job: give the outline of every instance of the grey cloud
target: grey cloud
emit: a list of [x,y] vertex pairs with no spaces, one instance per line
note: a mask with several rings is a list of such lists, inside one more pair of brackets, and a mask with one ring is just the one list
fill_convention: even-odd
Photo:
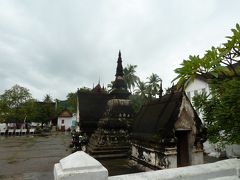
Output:
[[[191,54],[202,53],[212,45],[219,45],[230,30],[240,19],[238,12],[239,1],[232,0],[227,3],[223,1],[209,0],[200,1],[190,0],[182,2],[178,1],[160,1],[154,0],[146,1],[142,0],[104,1],[73,0],[73,1],[60,0],[46,1],[48,0],[34,1],[28,0],[14,1],[1,0],[0,13],[0,94],[6,89],[17,83],[29,88],[35,98],[41,99],[46,93],[50,93],[54,98],[64,99],[67,93],[73,91],[82,86],[92,87],[93,83],[97,83],[99,76],[105,85],[114,79],[118,50],[121,49],[123,58],[123,65],[132,64],[138,64],[137,73],[143,80],[153,72],[158,74],[163,78],[165,86],[169,86],[175,75],[173,71],[184,58]],[[230,3],[235,5],[224,9]]]

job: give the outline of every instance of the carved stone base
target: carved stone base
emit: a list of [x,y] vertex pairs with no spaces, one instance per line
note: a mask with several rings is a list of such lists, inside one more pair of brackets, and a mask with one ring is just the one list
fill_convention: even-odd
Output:
[[177,154],[176,147],[172,148],[168,148],[160,149],[151,148],[132,143],[132,151],[131,158],[137,162],[143,165],[152,169],[162,169],[173,168],[177,167]]
[[91,137],[89,141],[89,143],[87,147],[87,152],[91,155],[96,158],[108,158],[123,157],[127,157],[129,154],[129,150],[130,148],[128,140],[128,134],[126,131],[122,130],[106,130],[98,128],[95,132]]

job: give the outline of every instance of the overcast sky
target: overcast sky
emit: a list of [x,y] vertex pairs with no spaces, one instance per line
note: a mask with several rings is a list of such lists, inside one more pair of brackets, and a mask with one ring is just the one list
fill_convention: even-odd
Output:
[[91,87],[98,82],[99,76],[102,83],[106,84],[115,79],[116,64],[119,48],[122,52],[123,66],[128,64],[137,65],[137,74],[143,81],[152,73],[158,74],[163,80],[164,88],[170,86],[171,80],[175,77],[174,70],[185,59],[190,55],[201,55],[212,46],[217,46],[226,41],[225,37],[232,34],[230,29],[235,27],[235,23],[240,22],[240,15],[239,10],[240,0],[120,0],[37,0],[0,0],[0,94],[14,85],[18,84],[29,89],[35,99],[42,100],[46,94],[50,94],[53,98],[64,99],[69,92],[73,92],[84,86]]

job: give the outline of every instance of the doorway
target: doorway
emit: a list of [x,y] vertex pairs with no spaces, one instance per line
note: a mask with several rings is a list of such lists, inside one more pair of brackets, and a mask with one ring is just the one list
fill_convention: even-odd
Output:
[[181,167],[190,165],[189,150],[189,134],[190,130],[176,130],[175,134],[178,140],[177,143],[177,167]]

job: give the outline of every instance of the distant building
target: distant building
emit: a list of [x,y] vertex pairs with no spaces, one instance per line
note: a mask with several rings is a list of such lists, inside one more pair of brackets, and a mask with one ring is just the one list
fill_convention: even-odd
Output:
[[59,114],[57,124],[57,126],[59,130],[63,131],[73,128],[71,127],[76,125],[76,114],[71,113],[69,110],[65,109]]
[[[208,96],[210,93],[210,88],[208,82],[208,80],[202,76],[198,75],[197,75],[195,79],[193,81],[187,82],[187,86],[185,88],[186,95],[187,95],[192,104],[193,104],[193,97],[197,95],[202,93],[206,93]],[[202,114],[201,110],[196,110],[199,116],[203,123],[203,112]]]

